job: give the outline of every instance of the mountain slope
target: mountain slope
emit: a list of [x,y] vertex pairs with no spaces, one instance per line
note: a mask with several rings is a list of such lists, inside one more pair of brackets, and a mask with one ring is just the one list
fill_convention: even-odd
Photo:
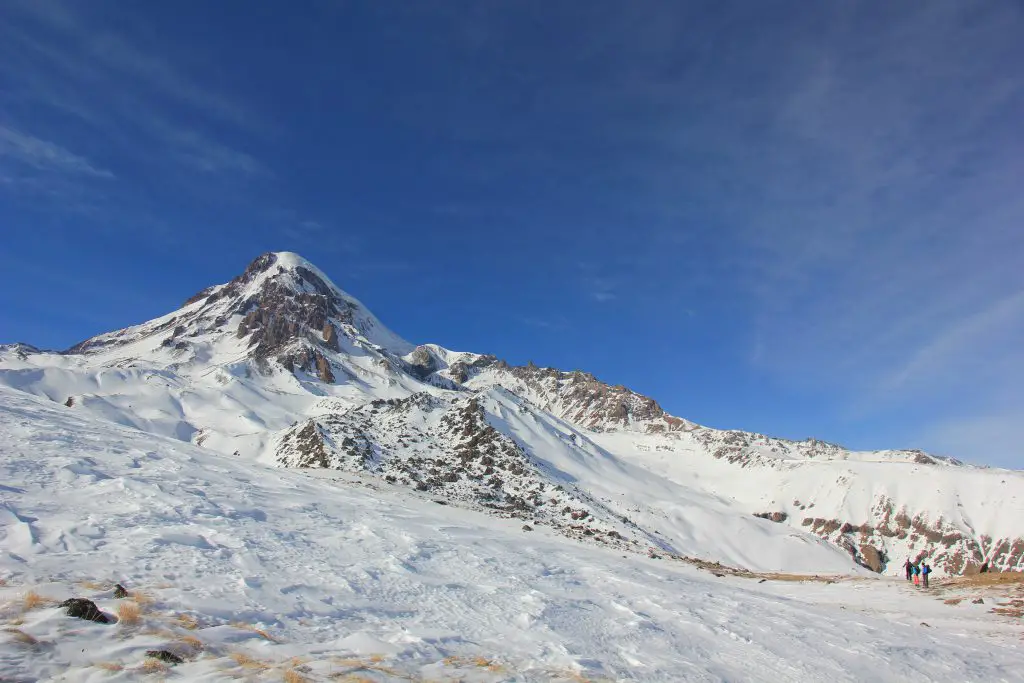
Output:
[[1024,568],[1024,476],[1018,472],[978,468],[914,451],[851,452],[820,440],[793,442],[750,433],[711,429],[668,414],[653,400],[621,386],[609,386],[589,374],[533,366],[513,367],[493,356],[451,351],[436,345],[413,346],[390,331],[357,300],[336,287],[319,269],[295,254],[285,252],[261,255],[237,278],[194,295],[179,310],[152,321],[86,340],[64,353],[43,352],[26,345],[0,347],[0,383],[112,421],[260,463],[365,472],[456,505],[514,517],[529,527],[545,526],[582,541],[654,555],[683,556],[765,570],[856,572],[855,564],[890,572],[907,557],[928,557],[940,572],[960,573],[986,561],[998,568]]
[[[952,607],[924,597],[903,582],[872,577],[827,585],[718,578],[688,566],[569,542],[547,528],[523,533],[518,522],[436,504],[430,497],[368,476],[326,471],[274,469],[110,423],[80,410],[0,387],[0,670],[5,681],[63,681],[138,680],[156,674],[189,681],[276,680],[459,680],[476,683],[507,681],[856,681],[1023,681],[1018,625],[998,620],[982,604]],[[113,617],[125,605],[141,605],[136,623],[96,624],[70,619],[50,601],[85,596]],[[147,650],[169,650],[186,660],[165,673],[145,660]],[[121,583],[140,600],[114,598],[114,582]],[[42,604],[26,607],[23,598],[33,590]]]

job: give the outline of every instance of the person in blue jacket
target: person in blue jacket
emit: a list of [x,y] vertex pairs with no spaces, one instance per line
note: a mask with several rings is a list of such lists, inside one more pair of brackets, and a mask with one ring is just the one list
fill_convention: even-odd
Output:
[[922,561],[921,572],[922,577],[923,587],[928,588],[929,584],[929,576],[932,570],[930,566],[924,561]]

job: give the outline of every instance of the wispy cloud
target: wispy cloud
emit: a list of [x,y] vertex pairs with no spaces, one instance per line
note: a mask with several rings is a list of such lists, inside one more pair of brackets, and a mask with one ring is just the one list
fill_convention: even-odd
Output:
[[58,172],[100,178],[113,178],[114,174],[108,170],[98,167],[88,160],[54,143],[40,139],[0,124],[0,157],[11,159],[38,170]]
[[[90,20],[87,7],[55,0],[12,0],[5,9],[8,20],[0,26],[0,71],[11,84],[5,96],[13,113],[46,107],[52,115],[64,117],[68,124],[55,129],[62,135],[81,137],[85,134],[99,135],[107,146],[148,166],[176,164],[182,182],[190,182],[190,174],[197,172],[218,176],[221,181],[272,175],[266,165],[249,152],[207,132],[212,128],[237,131],[231,138],[257,140],[269,129],[248,111],[221,94],[198,85],[163,58],[134,43],[130,37],[105,28],[102,23]],[[69,168],[75,164],[76,155],[55,153],[54,158],[62,159]],[[56,150],[73,144],[58,139],[51,143]],[[45,149],[26,150],[22,154],[45,154]],[[171,115],[171,111],[188,112],[188,116]],[[84,161],[80,168],[96,168]],[[204,183],[191,182],[200,191]]]

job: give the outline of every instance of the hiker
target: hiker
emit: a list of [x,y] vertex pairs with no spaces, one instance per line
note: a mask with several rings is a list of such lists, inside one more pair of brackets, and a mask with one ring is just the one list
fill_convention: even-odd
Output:
[[908,558],[905,563],[904,567],[907,581],[912,581],[912,564],[909,558]]
[[928,588],[929,584],[929,576],[931,572],[931,568],[926,562],[922,562],[922,566],[921,571],[923,586],[924,588]]
[[920,584],[920,568],[916,563],[912,565],[913,581],[915,586]]

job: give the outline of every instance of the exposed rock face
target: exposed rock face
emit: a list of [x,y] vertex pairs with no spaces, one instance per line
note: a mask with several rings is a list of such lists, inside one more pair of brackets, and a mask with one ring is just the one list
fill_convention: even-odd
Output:
[[788,519],[788,515],[786,512],[778,511],[768,512],[754,513],[754,516],[778,523],[784,522]]
[[866,544],[860,545],[860,557],[863,564],[876,573],[881,573],[885,566],[884,554],[872,545]]
[[337,331],[333,324],[328,322],[324,324],[323,335],[325,345],[330,349],[336,352],[340,352],[340,346]]
[[942,519],[931,522],[920,512],[912,517],[903,509],[895,513],[893,503],[886,498],[876,503],[871,521],[855,525],[841,520],[809,517],[802,519],[802,526],[819,536],[849,550],[856,560],[878,572],[874,555],[878,554],[882,570],[887,560],[884,549],[887,539],[897,539],[907,542],[912,550],[911,559],[915,561],[926,558],[935,569],[951,575],[973,573],[986,561],[996,570],[1019,570],[1024,567],[1024,538],[994,540],[984,535],[979,538],[972,537]]
[[342,413],[325,415],[287,430],[277,445],[278,464],[293,467],[322,467],[352,471],[370,471],[383,477],[386,481],[429,493],[436,502],[456,503],[539,524],[547,524],[568,536],[622,548],[644,548],[655,542],[636,526],[605,508],[602,504],[566,482],[560,484],[543,475],[524,448],[488,423],[487,414],[478,398],[462,398],[450,401],[422,393],[402,399],[376,400]]

